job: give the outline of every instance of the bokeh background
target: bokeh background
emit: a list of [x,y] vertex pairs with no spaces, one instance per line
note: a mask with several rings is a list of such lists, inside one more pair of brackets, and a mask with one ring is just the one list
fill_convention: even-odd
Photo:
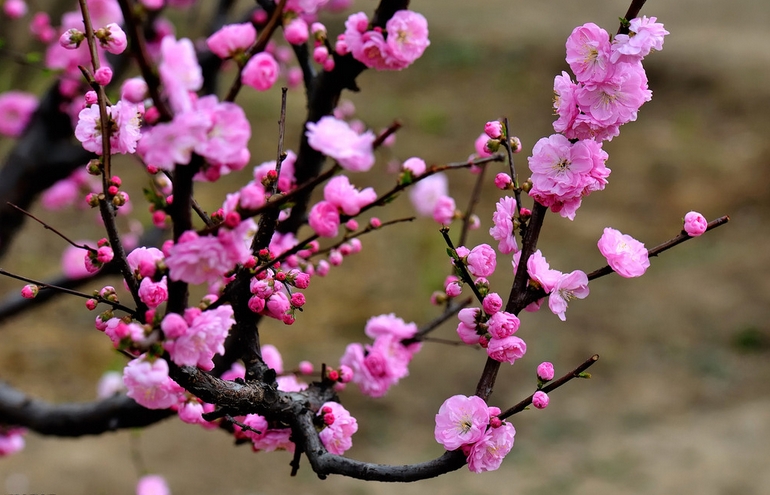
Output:
[[[393,486],[334,477],[320,482],[305,462],[296,478],[289,478],[290,453],[255,454],[218,431],[205,431],[171,419],[141,431],[126,431],[79,439],[57,439],[28,434],[25,452],[0,460],[0,487],[5,493],[130,494],[141,472],[163,473],[175,494],[371,493],[586,494],[655,494],[748,495],[770,493],[770,256],[768,226],[770,78],[770,7],[762,1],[686,0],[649,2],[642,14],[657,16],[670,32],[663,51],[644,60],[654,97],[606,148],[612,173],[607,189],[586,199],[574,222],[550,214],[539,245],[555,269],[590,271],[604,264],[595,244],[605,226],[612,226],[653,246],[679,233],[682,215],[694,209],[712,219],[728,213],[730,224],[662,255],[641,279],[628,280],[612,275],[591,283],[591,296],[570,306],[565,324],[548,311],[524,315],[520,334],[530,346],[526,358],[502,370],[491,403],[507,408],[533,391],[536,364],[551,360],[560,375],[596,352],[602,356],[588,381],[575,381],[553,393],[547,410],[528,410],[512,418],[517,430],[516,445],[499,471],[478,475],[463,470],[416,484]],[[364,73],[359,79],[361,93],[344,95],[355,103],[358,117],[377,130],[398,117],[404,124],[394,147],[381,153],[378,167],[384,171],[388,160],[419,156],[433,164],[466,159],[485,121],[506,116],[525,147],[517,162],[526,177],[525,156],[537,139],[551,133],[552,78],[565,69],[564,41],[574,26],[593,21],[613,33],[628,4],[619,0],[477,1],[416,0],[411,6],[429,19],[432,45],[414,66],[401,73]],[[268,321],[261,330],[265,342],[278,345],[289,368],[303,359],[336,364],[348,341],[364,341],[363,326],[368,316],[392,312],[410,321],[427,322],[440,311],[427,301],[449,270],[444,246],[434,222],[424,219],[364,237],[364,251],[310,286],[306,310],[290,328]],[[485,360],[482,351],[428,343],[410,366],[410,376],[381,400],[369,400],[352,388],[341,399],[361,425],[349,456],[374,462],[411,464],[442,453],[433,438],[433,416],[446,396],[472,393]],[[99,375],[123,364],[80,301],[62,299],[39,311],[7,321],[0,331],[0,377],[35,396],[57,402],[92,400]],[[40,279],[55,275],[63,241],[29,223],[2,262],[2,267]],[[244,90],[239,99],[255,123],[251,151],[255,164],[274,158],[279,101],[276,92],[257,94]],[[81,213],[36,211],[75,238],[98,236]],[[196,190],[199,201],[211,211],[221,203],[224,193],[248,181],[248,171]],[[479,212],[483,227],[472,234],[470,244],[485,242],[498,191],[487,186]],[[289,96],[289,148],[300,131],[304,105],[303,92],[294,89]],[[452,193],[464,208],[473,178],[462,171],[450,178]],[[506,257],[501,256],[492,289],[506,295],[511,279]],[[124,172],[132,198],[139,198],[144,177],[128,162]],[[380,173],[353,182],[386,191],[394,177]],[[411,214],[405,197],[377,215],[386,220]],[[183,17],[178,35],[195,35],[196,19]],[[345,16],[323,18],[333,34],[339,33]],[[8,89],[15,66],[4,59],[3,90]],[[452,322],[435,332],[437,337],[454,338]],[[20,290],[21,284],[0,279],[3,292]],[[353,7],[370,12],[377,3],[359,0]],[[24,84],[39,89],[46,83],[32,77]]]

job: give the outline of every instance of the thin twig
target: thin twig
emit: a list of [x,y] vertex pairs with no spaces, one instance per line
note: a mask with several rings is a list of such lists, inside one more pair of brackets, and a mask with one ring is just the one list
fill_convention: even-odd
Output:
[[468,271],[466,266],[457,254],[456,249],[449,235],[449,230],[447,227],[443,227],[440,231],[446,243],[451,251],[451,255],[453,260],[453,264],[457,269],[461,279],[469,286],[480,303],[482,303],[484,298],[479,291],[474,282],[472,277]]
[[467,240],[467,236],[470,229],[471,222],[471,218],[479,201],[486,172],[486,166],[482,166],[479,172],[467,207],[463,217],[459,240],[458,241],[458,245],[464,246]]
[[113,307],[113,309],[119,309],[131,315],[135,315],[136,311],[123,305],[109,300],[97,295],[90,295],[71,289],[50,284],[15,274],[0,268],[0,274],[18,280],[36,285],[41,288],[49,289],[72,295],[86,299],[94,299],[101,303],[109,305]]
[[86,250],[94,254],[97,250],[89,246],[85,245],[81,245],[76,243],[63,234],[55,228],[46,223],[29,212],[14,204],[9,202],[5,203],[28,217],[42,225],[45,229],[51,231],[67,242],[74,247]]
[[[577,378],[586,377],[582,375],[587,369],[597,362],[599,358],[599,354],[595,354],[580,365],[565,375],[543,387],[540,390],[547,393],[560,387],[573,379]],[[514,406],[501,413],[499,416],[500,419],[505,419],[526,409],[532,402],[534,393]]]

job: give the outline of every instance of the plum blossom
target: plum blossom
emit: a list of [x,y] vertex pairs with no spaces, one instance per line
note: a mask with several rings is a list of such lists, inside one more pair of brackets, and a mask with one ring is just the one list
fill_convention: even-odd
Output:
[[161,323],[161,328],[167,338],[163,344],[164,349],[168,351],[172,361],[181,366],[197,366],[206,371],[213,369],[213,355],[224,353],[224,342],[229,332],[230,327],[235,323],[232,306],[222,305],[212,310],[202,311],[197,308],[188,308],[183,316],[173,313],[168,313]]
[[592,22],[576,27],[568,38],[566,44],[566,60],[579,82],[596,81],[603,81],[607,79],[608,73],[613,69],[610,60],[610,46],[609,33]]
[[498,241],[498,250],[504,254],[515,252],[518,248],[514,232],[513,220],[517,210],[515,198],[509,197],[503,197],[496,203],[496,211],[492,217],[494,226],[489,229],[489,233],[492,238]]
[[538,389],[533,395],[532,400],[532,404],[535,408],[539,409],[543,409],[547,407],[549,403],[549,399],[548,395],[544,392]]
[[141,478],[137,484],[136,491],[136,495],[171,495],[171,492],[165,479],[159,475],[146,475]]
[[467,256],[466,261],[468,269],[471,275],[478,277],[487,277],[494,273],[496,266],[496,252],[487,244],[482,244],[473,248]]
[[195,49],[191,40],[184,38],[177,41],[174,36],[170,35],[163,38],[161,42],[161,61],[158,67],[159,75],[169,99],[170,104],[175,113],[182,113],[192,110],[192,100],[188,92],[200,90],[203,84],[202,70],[198,62]]
[[38,98],[32,94],[19,91],[8,91],[0,94],[0,134],[12,137],[16,137],[20,136],[26,127],[38,105]]
[[308,122],[306,134],[309,146],[335,160],[345,169],[349,171],[364,172],[369,170],[374,164],[373,144],[375,137],[373,133],[369,131],[359,135],[345,122],[330,116],[325,116],[317,122]]
[[358,190],[350,182],[347,176],[339,175],[331,179],[324,188],[324,197],[326,201],[336,206],[344,213],[351,216],[358,214],[363,207],[373,202],[377,197],[374,189],[370,187],[363,190]]
[[505,422],[498,428],[488,428],[481,439],[473,444],[470,448],[467,455],[467,460],[470,471],[477,473],[496,470],[501,464],[505,456],[509,453],[513,446],[516,431],[512,424]]
[[209,37],[206,41],[208,47],[214,54],[223,59],[227,59],[244,52],[256,41],[257,32],[254,26],[251,22],[225,25]]
[[420,180],[409,189],[409,197],[412,204],[419,215],[424,216],[432,216],[439,198],[444,197],[448,195],[448,179],[446,175],[442,173],[437,173]]
[[427,20],[421,14],[407,10],[401,10],[396,12],[386,24],[387,38],[387,49],[386,58],[388,65],[399,69],[410,65],[421,56],[429,45]]
[[538,379],[544,382],[551,381],[554,377],[555,373],[553,364],[550,362],[542,362],[537,368],[537,373]]
[[328,402],[323,404],[318,413],[319,416],[324,416],[324,420],[329,416],[333,422],[326,423],[326,427],[318,434],[324,446],[331,453],[337,455],[343,455],[352,445],[352,435],[358,430],[358,426],[357,422],[343,406],[336,402]]
[[510,335],[499,339],[494,337],[490,339],[486,350],[489,357],[497,361],[512,364],[517,360],[523,357],[526,352],[527,347],[525,342],[521,338]]
[[471,396],[455,395],[444,401],[435,417],[435,424],[434,434],[436,441],[450,451],[455,450],[465,445],[470,445],[479,441],[483,438],[490,419],[489,410],[484,400],[477,396]]
[[145,354],[128,363],[124,369],[123,380],[128,390],[127,396],[133,399],[139,404],[150,409],[163,409],[168,408],[179,403],[183,395],[184,390],[169,377],[168,363],[160,358],[151,359]]
[[313,206],[310,211],[308,217],[308,222],[311,228],[321,237],[337,237],[340,221],[340,217],[337,206],[327,201],[321,201]]
[[559,281],[562,273],[557,270],[550,269],[550,266],[539,249],[531,255],[527,262],[527,267],[528,273],[531,279],[537,282],[546,293],[550,293]]
[[648,252],[642,243],[628,235],[623,234],[617,230],[608,227],[604,229],[604,232],[598,242],[598,247],[603,256],[606,258],[609,265],[614,271],[623,277],[628,278],[638,277],[644,274],[646,270],[650,265],[648,257]]
[[216,237],[209,235],[200,237],[195,231],[188,231],[182,234],[177,242],[168,251],[166,262],[169,269],[169,276],[171,280],[181,280],[192,284],[213,283],[219,282],[222,276],[237,264],[245,262],[250,256],[250,252],[242,239],[238,239],[239,232],[221,229]]
[[708,223],[704,216],[698,212],[692,211],[686,214],[684,218],[683,230],[691,237],[696,237],[702,235],[708,229]]
[[585,273],[579,270],[567,274],[563,274],[558,281],[550,294],[549,301],[549,307],[552,312],[558,316],[563,321],[567,320],[565,314],[569,301],[575,298],[582,299],[588,296],[589,292],[588,283],[588,279]]
[[449,196],[440,196],[434,205],[432,214],[434,221],[443,225],[447,225],[451,223],[455,216],[456,212],[456,204],[453,198]]
[[245,84],[259,91],[265,91],[271,88],[277,80],[280,70],[279,64],[272,55],[266,52],[260,52],[251,57],[243,69],[241,76],[241,81]]
[[629,23],[629,34],[619,34],[614,37],[611,48],[611,55],[610,59],[613,64],[619,61],[637,61],[642,59],[646,56],[653,50],[662,50],[663,47],[664,37],[670,33],[664,29],[663,24],[657,22],[657,17],[643,17],[632,19]]
[[359,387],[363,393],[372,397],[381,397],[385,395],[390,387],[395,384],[402,378],[408,375],[408,365],[415,353],[420,350],[422,344],[416,343],[404,346],[399,339],[391,335],[378,335],[373,344],[363,345],[356,342],[348,345],[344,354],[340,360],[341,365],[348,366],[353,372],[353,380]]
[[365,326],[365,334],[372,339],[376,339],[381,336],[391,336],[397,339],[408,339],[414,337],[418,330],[417,325],[413,322],[407,323],[401,318],[398,317],[393,313],[370,317]]

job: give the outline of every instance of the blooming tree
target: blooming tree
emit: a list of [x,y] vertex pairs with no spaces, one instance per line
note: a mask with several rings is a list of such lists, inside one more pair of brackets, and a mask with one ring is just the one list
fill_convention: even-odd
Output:
[[[656,18],[639,15],[643,2],[634,0],[615,35],[591,22],[575,28],[566,40],[566,70],[554,78],[553,132],[532,145],[527,175],[514,155],[525,149],[506,118],[488,121],[475,142],[476,154],[456,163],[429,165],[430,155],[402,161],[389,188],[357,187],[360,175],[378,165],[377,149],[391,145],[400,124],[379,132],[365,129],[340,98],[345,90],[357,90],[356,77],[365,70],[401,71],[417,61],[430,44],[427,19],[402,0],[381,0],[375,11],[350,14],[341,33],[331,33],[319,20],[319,12],[348,8],[346,0],[261,0],[245,19],[229,20],[230,2],[221,2],[216,22],[206,40],[176,39],[165,12],[193,7],[194,1],[80,0],[78,9],[65,13],[56,26],[44,11],[31,14],[30,32],[47,46],[45,65],[57,71],[56,81],[41,99],[13,90],[0,94],[0,133],[19,139],[4,169],[18,172],[5,201],[0,229],[0,255],[4,252],[25,217],[40,223],[71,244],[63,259],[64,281],[44,282],[2,269],[1,274],[26,282],[17,305],[2,309],[5,315],[31,309],[56,295],[80,296],[95,315],[95,326],[126,359],[122,375],[104,375],[98,402],[54,406],[0,383],[0,456],[22,450],[27,429],[49,435],[76,436],[150,425],[169,416],[226,434],[258,451],[293,451],[292,474],[297,473],[303,455],[320,478],[335,474],[376,481],[415,481],[467,467],[475,473],[498,469],[513,447],[516,431],[511,418],[531,406],[547,408],[550,393],[575,378],[586,378],[597,354],[557,378],[550,361],[537,365],[535,391],[514,404],[489,404],[499,368],[522,359],[527,351],[524,311],[539,311],[545,301],[553,317],[565,321],[571,303],[590,296],[589,283],[614,272],[623,277],[640,277],[650,266],[650,258],[728,221],[727,216],[709,222],[697,212],[687,213],[671,240],[653,248],[609,226],[596,244],[608,265],[591,272],[553,270],[537,243],[548,210],[575,222],[583,200],[607,187],[611,170],[603,143],[619,137],[621,126],[636,120],[641,106],[653,97],[642,60],[663,47],[667,31]],[[308,285],[339,270],[344,259],[364,249],[363,235],[412,219],[386,219],[387,205],[405,189],[421,221],[436,223],[447,246],[447,279],[431,298],[439,316],[422,324],[406,321],[393,312],[370,317],[364,326],[366,341],[349,343],[336,362],[312,364],[312,355],[293,370],[285,369],[279,349],[265,341],[259,330],[268,318],[289,326],[302,317]],[[436,406],[434,438],[447,451],[421,464],[392,466],[345,458],[359,424],[344,406],[344,389],[355,387],[375,401],[408,375],[410,366],[436,327],[453,320],[460,343],[486,351],[485,363],[473,396],[455,394]],[[251,124],[236,99],[241,92],[278,90],[280,84],[305,87],[308,98],[306,122],[296,150],[289,149],[285,134],[287,89],[283,89],[275,160],[254,165],[250,152]],[[39,192],[45,209],[89,206],[98,212],[106,234],[98,242],[76,241],[25,210]],[[499,194],[485,244],[469,245],[467,233],[483,223],[473,211],[491,167]],[[236,172],[247,177],[208,214],[193,192]],[[471,174],[476,183],[469,207],[461,211],[448,189],[448,174]],[[120,175],[133,160],[152,181],[143,196],[126,190]],[[132,205],[150,210],[153,225],[131,233],[119,228],[117,216],[130,215]],[[163,478],[152,475],[139,480],[136,493],[169,493]],[[26,2],[7,0],[3,5],[7,17],[27,20]],[[214,89],[228,67],[238,71],[222,97]],[[511,269],[508,287],[494,286],[489,277]],[[118,274],[122,284],[95,288],[99,277]],[[129,65],[142,75],[127,78]],[[206,295],[193,299],[191,286]]]

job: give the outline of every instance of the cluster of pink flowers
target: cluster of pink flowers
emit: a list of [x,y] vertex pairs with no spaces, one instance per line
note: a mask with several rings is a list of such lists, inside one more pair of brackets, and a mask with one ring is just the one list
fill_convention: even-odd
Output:
[[611,139],[619,134],[619,127],[623,124],[636,119],[637,113],[642,104],[652,98],[647,85],[647,78],[641,63],[642,59],[653,49],[662,50],[663,39],[668,33],[655,18],[641,18],[630,21],[630,35],[619,35],[611,42],[608,32],[591,22],[575,29],[566,42],[567,54],[566,59],[577,79],[576,85],[565,72],[556,77],[554,87],[556,95],[554,108],[559,117],[553,128],[571,139],[593,139],[600,140]]
[[374,340],[373,344],[365,344],[353,343],[348,345],[344,354],[340,360],[341,365],[349,367],[353,373],[352,381],[357,384],[364,394],[373,397],[381,397],[385,395],[390,387],[395,384],[402,378],[408,375],[408,366],[414,356],[421,348],[421,343],[417,342],[404,345],[402,341],[414,337],[418,330],[416,324],[408,323],[392,314],[387,314],[370,318],[367,322],[365,329],[365,334]]
[[648,252],[643,243],[610,227],[604,229],[604,232],[598,242],[598,247],[603,256],[606,258],[609,265],[614,271],[623,277],[628,278],[638,277],[644,274],[646,270],[650,265],[648,257]]
[[367,172],[373,165],[375,160],[373,150],[373,143],[376,137],[370,130],[360,135],[345,122],[330,116],[325,116],[315,123],[308,121],[306,135],[310,147],[337,161],[345,170],[357,172]]
[[331,179],[324,188],[324,201],[315,204],[310,211],[308,220],[309,224],[318,235],[324,237],[336,237],[340,223],[340,213],[350,216],[356,216],[363,207],[373,202],[377,197],[376,192],[370,187],[360,191],[351,184],[347,176],[341,175]]
[[430,43],[428,39],[428,27],[426,19],[421,14],[406,10],[396,12],[387,22],[384,31],[378,27],[370,29],[370,23],[365,13],[361,12],[350,15],[345,24],[345,33],[339,36],[336,45],[337,54],[344,55],[350,53],[354,58],[368,67],[378,70],[400,70],[410,65],[421,56]]
[[512,449],[516,432],[513,425],[499,418],[501,411],[496,407],[489,407],[481,397],[456,395],[445,400],[435,417],[435,424],[434,434],[436,441],[450,451],[461,449],[466,456],[469,469],[476,473],[495,470],[499,468],[504,458]]
[[210,235],[201,236],[193,231],[188,231],[182,234],[176,243],[169,247],[166,251],[166,262],[171,280],[176,281],[180,280],[191,284],[218,283],[226,273],[233,269],[236,264],[245,262],[251,258],[251,253],[245,240],[243,229],[248,228],[248,224],[243,222],[234,229],[220,228],[216,236]]
[[529,193],[537,202],[566,218],[573,220],[584,196],[598,190],[604,190],[610,171],[604,164],[608,157],[601,144],[591,139],[580,140],[573,144],[564,135],[554,134],[549,137],[540,139],[535,145],[529,161],[529,167],[532,172],[532,187]]
[[342,455],[352,447],[352,436],[358,429],[358,425],[356,420],[341,404],[334,402],[326,402],[318,412],[318,416],[322,418],[325,427],[320,431],[319,436],[325,448],[331,453],[337,455]]
[[213,368],[213,355],[224,353],[224,342],[234,321],[232,307],[228,305],[222,305],[214,309],[204,311],[195,307],[186,309],[183,315],[172,313],[167,314],[163,319],[160,326],[165,336],[163,346],[173,362],[181,366],[196,366],[207,371]]
[[519,337],[514,336],[520,325],[520,321],[516,315],[501,310],[503,301],[497,293],[488,293],[482,302],[482,308],[463,308],[458,315],[459,323],[457,329],[458,335],[464,343],[471,345],[478,344],[485,348],[489,357],[497,361],[512,364],[517,360],[523,357],[527,349],[526,343]]
[[286,272],[276,268],[260,272],[250,280],[250,287],[251,297],[248,304],[250,309],[255,312],[281,321],[290,326],[294,321],[295,310],[301,308],[305,303],[305,295],[300,292],[291,292],[291,288],[305,289],[309,286],[310,275],[298,269],[292,269]]

